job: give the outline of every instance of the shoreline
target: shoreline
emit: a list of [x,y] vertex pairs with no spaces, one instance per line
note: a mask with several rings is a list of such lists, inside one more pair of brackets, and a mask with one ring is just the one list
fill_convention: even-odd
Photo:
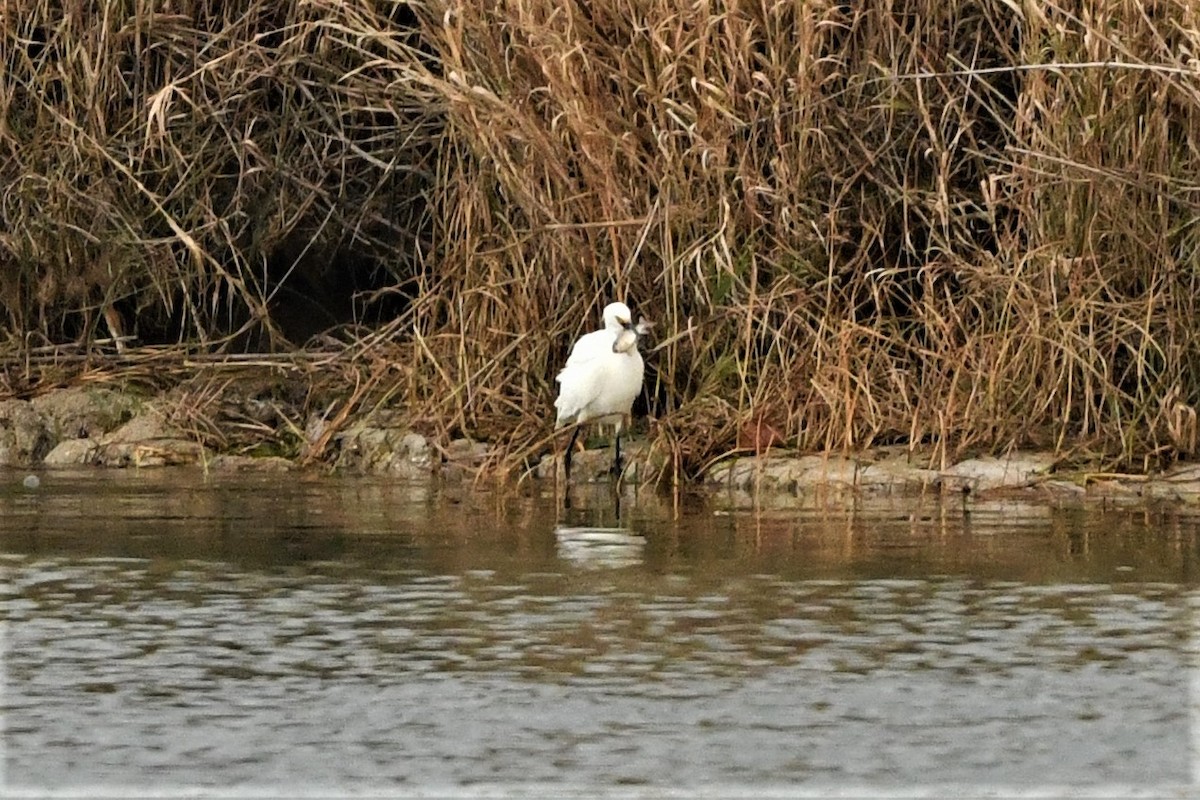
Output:
[[[256,453],[223,452],[173,422],[166,399],[142,398],[107,387],[74,386],[50,391],[31,400],[0,400],[0,466],[32,473],[85,467],[134,469],[194,465],[213,472],[328,471],[345,474],[379,475],[404,480],[462,483],[476,480],[496,464],[497,450],[492,445],[462,437],[441,443],[416,431],[397,411],[375,412],[333,431],[325,420],[307,420],[297,452],[285,456],[260,447]],[[1200,504],[1200,464],[1183,462],[1157,473],[1111,473],[1064,465],[1062,458],[1050,452],[1024,451],[1001,457],[970,457],[952,464],[932,466],[933,454],[898,445],[870,448],[858,453],[800,454],[779,448],[760,455],[732,455],[712,463],[702,480],[683,482],[684,489],[728,494],[736,505],[786,505],[820,497],[842,503],[881,497],[961,496],[965,501],[1009,497],[1053,503],[1085,501]],[[626,464],[622,482],[630,486],[669,480],[668,459],[644,439],[633,439],[625,447]],[[575,455],[576,479],[572,484],[606,482],[612,454],[609,447],[594,447]],[[554,483],[560,454],[547,453],[513,482]],[[309,455],[319,449],[319,460]]]

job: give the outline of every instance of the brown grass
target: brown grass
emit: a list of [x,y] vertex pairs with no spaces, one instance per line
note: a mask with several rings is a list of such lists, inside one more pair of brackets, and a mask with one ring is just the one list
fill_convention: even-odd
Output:
[[804,450],[855,450],[889,442],[931,449],[937,462],[976,452],[1042,445],[1072,455],[1146,467],[1194,451],[1200,348],[1196,343],[1200,116],[1200,14],[1188,0],[1005,3],[1000,0],[911,0],[889,4],[552,0],[262,3],[97,2],[80,5],[34,0],[7,5],[0,37],[0,180],[0,297],[12,346],[107,336],[100,312],[115,307],[147,337],[248,348],[279,341],[291,291],[315,294],[313,274],[370,263],[374,281],[346,292],[360,322],[371,308],[394,310],[392,321],[348,328],[341,415],[394,405],[441,437],[465,433],[503,443],[501,467],[513,467],[545,450],[554,375],[574,335],[595,326],[603,303],[621,297],[656,322],[661,344],[647,359],[651,436],[682,477],[738,446],[739,432],[765,420],[787,445]]

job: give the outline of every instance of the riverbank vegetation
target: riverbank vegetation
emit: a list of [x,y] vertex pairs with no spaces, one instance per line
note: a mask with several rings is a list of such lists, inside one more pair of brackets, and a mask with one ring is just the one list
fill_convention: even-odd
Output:
[[198,431],[224,393],[231,358],[304,377],[276,431],[287,448],[319,416],[322,435],[378,409],[398,410],[435,441],[467,435],[496,443],[495,468],[520,467],[548,451],[555,374],[576,334],[595,327],[604,303],[622,298],[657,324],[647,361],[647,434],[676,477],[693,475],[722,454],[776,447],[829,452],[905,443],[938,461],[1029,446],[1141,469],[1193,453],[1200,388],[1200,192],[1200,11],[1188,0],[812,2],[620,0],[351,0],[176,0],[25,0],[5,7],[0,30],[0,335],[6,360],[0,394],[21,398],[81,380],[170,385]]

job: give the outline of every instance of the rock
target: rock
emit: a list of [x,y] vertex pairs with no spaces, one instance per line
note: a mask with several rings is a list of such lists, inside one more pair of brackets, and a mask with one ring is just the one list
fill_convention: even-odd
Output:
[[187,439],[160,415],[151,411],[145,411],[101,439],[96,461],[103,466],[127,466],[144,467],[195,464],[205,457],[206,451],[200,443]]
[[917,466],[904,454],[878,454],[854,457],[812,455],[799,457],[740,457],[721,462],[710,470],[706,480],[740,491],[782,491],[796,494],[820,490],[852,491],[864,494],[880,494],[923,491],[938,484],[950,489],[961,489],[964,485],[974,490],[1025,486],[1053,468],[1054,458],[1047,454],[1029,454],[1006,459],[975,459],[963,462],[943,472]]
[[859,485],[866,490],[880,492],[909,491],[921,491],[938,483],[940,477],[938,471],[914,465],[907,456],[894,456],[865,466],[859,476]]
[[931,473],[895,459],[877,464],[840,456],[825,456],[812,455],[799,457],[742,457],[719,463],[709,472],[708,481],[740,490],[779,490],[795,493],[822,489],[876,491],[891,491],[920,487],[931,479]]
[[103,442],[107,445],[143,442],[151,440],[181,438],[181,434],[159,414],[152,411],[148,411],[137,415],[105,437]]
[[291,471],[297,469],[297,464],[289,459],[277,456],[256,457],[239,455],[216,455],[207,462],[207,467],[213,471],[236,472],[282,472]]
[[858,486],[860,473],[863,467],[855,460],[839,456],[806,456],[794,460],[788,478],[796,483],[798,488],[810,488],[826,486],[841,488],[852,488]]
[[1110,479],[1091,480],[1087,487],[1086,492],[1089,497],[1102,500],[1122,503],[1139,502],[1144,498],[1146,485],[1143,481],[1132,482],[1128,480]]
[[1041,476],[1048,474],[1055,464],[1054,455],[1039,453],[1026,453],[1004,458],[988,457],[963,461],[941,472],[943,488],[953,491],[969,490],[982,491],[1000,488],[1014,488],[1027,486]]
[[142,401],[127,394],[100,387],[75,387],[54,391],[35,398],[30,403],[41,416],[54,443],[70,439],[95,439],[115,429],[133,416]]
[[720,462],[711,468],[707,476],[708,482],[727,486],[731,488],[744,488],[753,484],[758,460],[753,458],[739,457]]
[[1200,464],[1187,464],[1177,466],[1169,470],[1161,476],[1158,480],[1170,483],[1200,483]]
[[433,454],[428,442],[424,437],[417,433],[409,432],[401,436],[399,454],[403,456],[413,465],[423,469],[429,468],[433,462]]
[[1167,499],[1192,504],[1200,503],[1200,465],[1191,464],[1174,467],[1162,475],[1145,481],[1142,485],[1145,496],[1160,499]]
[[84,438],[73,438],[61,441],[46,455],[43,464],[48,467],[63,467],[94,464],[100,449],[100,444],[97,440]]
[[365,425],[356,425],[336,437],[340,447],[336,467],[362,472],[383,473],[406,479],[420,479],[430,477],[435,464],[440,463],[425,437],[413,432],[398,428],[381,428]]
[[1036,484],[1041,496],[1056,500],[1073,500],[1085,497],[1087,493],[1087,488],[1075,482],[1064,480],[1049,480]]
[[451,441],[444,450],[444,463],[440,464],[439,475],[447,481],[461,481],[476,473],[490,455],[492,449],[487,443],[474,441],[466,438],[459,438]]
[[[576,451],[572,458],[572,483],[590,483],[611,481],[613,451],[611,446]],[[626,442],[622,439],[622,456],[624,463],[622,482],[629,484],[646,482],[655,478],[661,466],[661,460],[656,460],[644,441]],[[553,478],[557,469],[561,478],[561,454],[552,453],[544,456],[538,464],[535,471],[537,476],[544,479]]]
[[0,402],[0,466],[23,466],[37,464],[50,449],[53,443],[41,417],[30,403],[22,400],[11,399]]
[[459,438],[451,441],[445,449],[446,461],[470,467],[477,467],[483,463],[490,454],[491,448],[487,443],[474,441],[466,438]]
[[99,452],[98,463],[104,466],[125,467],[148,467],[186,465],[196,464],[204,460],[206,450],[199,443],[182,439],[161,439],[143,442],[119,443],[103,446]]
[[129,463],[137,467],[172,466],[196,464],[206,460],[207,452],[200,443],[181,439],[161,440],[145,445],[135,446],[132,452]]

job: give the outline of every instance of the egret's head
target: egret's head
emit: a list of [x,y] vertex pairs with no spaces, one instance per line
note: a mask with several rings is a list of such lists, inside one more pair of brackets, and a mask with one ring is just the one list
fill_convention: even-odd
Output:
[[633,328],[631,310],[623,303],[617,301],[606,306],[603,312],[603,317],[606,329],[617,331]]

